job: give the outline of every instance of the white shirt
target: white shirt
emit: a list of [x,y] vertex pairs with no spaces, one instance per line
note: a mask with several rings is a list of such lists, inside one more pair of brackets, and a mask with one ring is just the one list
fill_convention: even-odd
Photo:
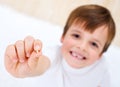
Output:
[[[109,75],[105,61],[105,58],[104,57],[100,58],[100,60],[90,66],[83,68],[79,69],[75,69],[69,66],[64,59],[63,57],[62,59],[62,55],[60,51],[60,46],[56,46],[58,47],[55,47],[47,49],[44,50],[43,54],[47,55],[50,59],[52,64],[51,63],[51,68],[44,74],[48,74],[46,75],[49,76],[50,81],[48,81],[55,84],[48,87],[111,87],[110,86],[110,79]],[[45,86],[47,87],[49,86]]]

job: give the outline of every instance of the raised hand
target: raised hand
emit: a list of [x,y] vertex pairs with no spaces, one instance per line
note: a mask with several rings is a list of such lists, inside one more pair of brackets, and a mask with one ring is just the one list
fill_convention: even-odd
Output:
[[5,66],[7,71],[14,76],[17,77],[21,78],[26,77],[37,76],[42,74],[49,68],[50,64],[50,62],[48,58],[42,54],[42,44],[40,40],[37,40],[30,36],[27,37],[23,40],[19,40],[15,42],[17,43],[8,46],[6,49],[5,54]]

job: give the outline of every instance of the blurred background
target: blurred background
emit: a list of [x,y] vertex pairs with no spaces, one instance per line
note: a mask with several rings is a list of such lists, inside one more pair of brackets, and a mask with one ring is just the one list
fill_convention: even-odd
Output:
[[32,16],[38,19],[48,21],[51,23],[59,25],[62,27],[64,27],[65,23],[67,19],[67,18],[72,10],[78,6],[86,4],[98,4],[104,6],[110,10],[115,21],[116,25],[116,30],[117,28],[116,35],[116,36],[113,42],[114,45],[115,43],[115,45],[120,47],[120,10],[119,12],[120,8],[120,0],[0,0],[0,4],[2,5],[6,5],[16,10],[17,11],[21,12],[27,15]]

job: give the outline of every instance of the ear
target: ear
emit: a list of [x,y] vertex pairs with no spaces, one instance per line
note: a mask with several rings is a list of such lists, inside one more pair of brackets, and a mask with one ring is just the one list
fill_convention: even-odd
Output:
[[60,40],[61,42],[62,43],[63,43],[64,37],[62,35]]
[[102,58],[103,54],[104,53],[100,53],[99,58],[98,59]]

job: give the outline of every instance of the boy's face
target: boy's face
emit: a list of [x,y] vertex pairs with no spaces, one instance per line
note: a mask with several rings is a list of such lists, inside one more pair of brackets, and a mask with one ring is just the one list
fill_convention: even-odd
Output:
[[66,34],[66,35],[61,38],[61,41],[63,45],[62,46],[62,50],[61,48],[63,56],[69,65],[74,68],[80,68],[88,66],[92,64],[98,60],[101,56],[101,53],[107,40],[107,27],[103,26],[102,26],[98,28],[92,33],[89,32],[84,30],[82,26],[73,24],[69,29]]

